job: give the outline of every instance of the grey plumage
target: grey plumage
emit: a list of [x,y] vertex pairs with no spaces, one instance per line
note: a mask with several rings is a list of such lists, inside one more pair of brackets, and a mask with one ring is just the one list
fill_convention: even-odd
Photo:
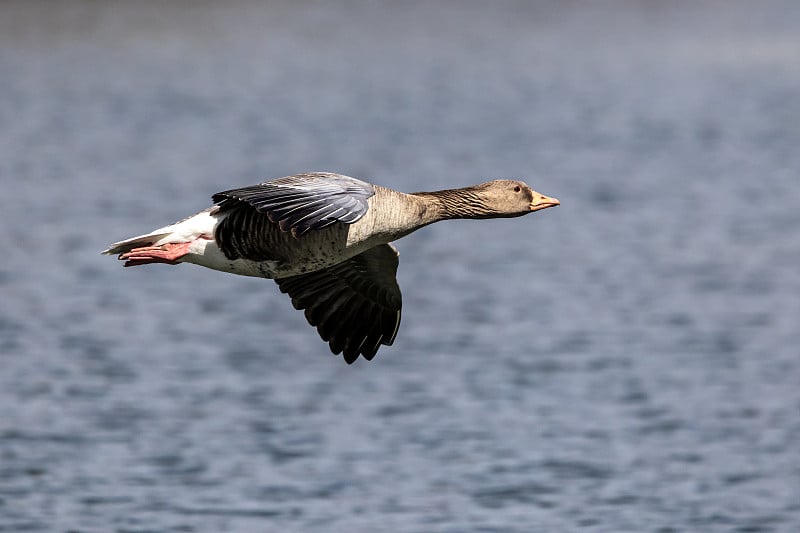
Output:
[[373,186],[358,179],[331,173],[306,173],[277,179],[252,186],[217,193],[212,198],[222,210],[238,208],[244,203],[267,215],[271,222],[278,225],[281,230],[291,232],[293,236],[299,237],[310,231],[324,228],[337,222],[350,224],[360,219],[367,211],[367,199],[374,194]]
[[295,308],[304,310],[306,318],[336,354],[342,353],[346,362],[351,363],[361,356],[372,360],[381,345],[391,345],[396,337],[401,318],[402,298],[396,279],[398,256],[391,242],[431,223],[446,219],[515,217],[559,204],[557,200],[538,194],[522,181],[497,180],[465,188],[406,194],[342,175],[316,172],[285,177],[255,185],[221,192],[212,196],[216,205],[178,223],[111,245],[104,253],[115,253],[130,266],[152,263],[176,264],[188,262],[231,273],[274,279],[282,292],[288,293]]
[[323,340],[328,341],[333,353],[342,353],[347,363],[352,363],[360,355],[371,361],[381,344],[390,346],[395,339],[401,319],[402,297],[395,277],[398,265],[398,252],[389,243],[373,247],[362,253],[335,265],[309,273],[275,280],[282,292],[288,293],[295,308],[304,311],[307,321],[317,329]]

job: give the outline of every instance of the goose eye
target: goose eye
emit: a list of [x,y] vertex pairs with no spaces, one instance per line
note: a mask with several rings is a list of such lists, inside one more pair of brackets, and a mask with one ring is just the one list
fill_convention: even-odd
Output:
[[517,185],[517,186],[514,187],[514,192],[518,192],[517,193],[521,191],[521,187]]

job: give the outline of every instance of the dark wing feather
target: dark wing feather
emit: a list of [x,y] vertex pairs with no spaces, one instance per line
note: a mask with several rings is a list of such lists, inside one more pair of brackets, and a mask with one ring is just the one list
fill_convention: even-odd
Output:
[[340,221],[349,224],[357,221],[367,212],[368,206],[367,199],[374,195],[374,188],[368,183],[351,177],[329,173],[307,173],[280,178],[252,186],[220,192],[213,196],[213,201],[224,209],[244,202],[267,216],[272,223],[278,224],[282,231],[290,232],[294,237],[299,237],[309,231],[323,228]]
[[328,341],[333,354],[343,353],[346,363],[351,364],[361,355],[371,361],[381,345],[391,345],[396,337],[401,317],[402,297],[396,278],[398,255],[393,246],[386,244],[377,246],[334,266],[313,272],[275,280],[282,292],[288,293],[296,310],[304,310],[309,323],[317,329],[322,339]]

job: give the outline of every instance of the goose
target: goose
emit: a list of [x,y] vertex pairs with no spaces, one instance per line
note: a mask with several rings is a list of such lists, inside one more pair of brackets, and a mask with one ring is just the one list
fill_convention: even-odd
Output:
[[274,279],[282,293],[287,293],[296,309],[304,311],[307,320],[329,344],[330,350],[351,364],[360,356],[372,361],[381,345],[392,345],[399,329],[402,304],[401,292],[396,279],[399,253],[391,242],[434,222],[450,219],[480,219],[516,217],[559,205],[559,200],[538,193],[522,181],[502,179],[462,188],[407,194],[336,173],[312,172],[278,178],[255,185],[220,192],[212,196],[213,206],[180,221],[143,235],[116,242],[101,253],[118,256],[126,267],[157,263],[173,265],[190,263],[233,274]]

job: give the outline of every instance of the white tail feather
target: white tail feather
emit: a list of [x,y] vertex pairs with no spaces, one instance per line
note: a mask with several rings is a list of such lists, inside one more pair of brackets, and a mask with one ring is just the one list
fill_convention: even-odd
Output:
[[213,239],[214,229],[218,220],[216,215],[217,209],[211,208],[200,212],[177,223],[155,230],[150,233],[127,239],[112,244],[101,254],[112,255],[124,253],[138,247],[151,246],[156,246],[168,243],[191,242],[201,237],[208,239]]
[[138,236],[111,244],[108,249],[101,252],[102,254],[109,255],[114,255],[124,253],[138,247],[151,246],[156,242],[164,237],[168,236],[170,232],[163,233],[155,232],[149,234]]

